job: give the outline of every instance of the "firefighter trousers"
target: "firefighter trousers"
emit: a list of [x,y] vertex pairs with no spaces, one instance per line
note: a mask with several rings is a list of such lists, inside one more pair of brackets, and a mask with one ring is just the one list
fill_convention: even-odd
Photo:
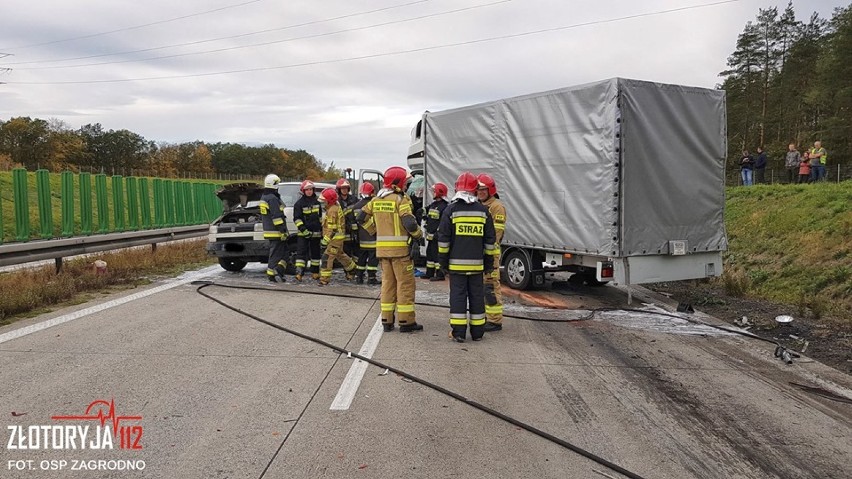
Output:
[[333,265],[335,260],[339,261],[347,273],[353,272],[356,267],[355,263],[347,254],[343,252],[343,240],[332,240],[328,245],[322,260],[322,268],[320,272],[321,281],[325,283],[329,281],[332,274]]
[[274,276],[278,273],[283,276],[284,269],[286,269],[286,259],[288,255],[288,247],[286,241],[277,239],[268,239],[270,249],[269,250],[269,254],[267,270],[266,272],[268,276]]
[[437,239],[433,237],[432,239],[427,240],[426,255],[426,266],[427,270],[425,276],[430,278],[434,276],[442,277],[443,273],[441,270],[438,255],[438,244]]
[[309,269],[311,273],[317,274],[319,273],[321,258],[321,246],[320,244],[321,238],[315,237],[298,237],[297,244],[297,252],[295,265],[298,273],[304,274]]
[[503,307],[500,278],[500,255],[494,255],[494,270],[490,273],[485,273],[484,281],[485,293],[485,310],[487,322],[497,324],[502,324],[503,316]]
[[485,296],[483,278],[483,273],[467,274],[458,274],[450,272],[449,279],[450,324],[453,337],[465,339],[468,325],[468,311],[470,315],[470,331],[472,339],[476,340],[484,336],[485,314]]
[[357,263],[358,273],[362,275],[365,271],[370,278],[375,278],[378,270],[378,259],[376,255],[376,248],[361,248]]
[[414,310],[415,290],[414,265],[409,256],[394,258],[381,258],[382,277],[381,286],[381,316],[383,324],[394,324],[394,311],[396,311],[396,319],[401,326],[416,323]]

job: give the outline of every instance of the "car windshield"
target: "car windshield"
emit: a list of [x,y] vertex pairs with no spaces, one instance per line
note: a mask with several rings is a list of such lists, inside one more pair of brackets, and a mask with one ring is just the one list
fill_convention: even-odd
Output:
[[301,196],[301,193],[299,188],[300,184],[287,184],[285,185],[279,185],[278,189],[282,202],[287,206],[293,206],[296,202]]

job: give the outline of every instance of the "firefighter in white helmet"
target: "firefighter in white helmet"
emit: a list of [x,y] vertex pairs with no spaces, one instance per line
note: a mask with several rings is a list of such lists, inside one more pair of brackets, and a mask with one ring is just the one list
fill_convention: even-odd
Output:
[[259,203],[263,226],[263,236],[269,243],[270,249],[266,273],[269,280],[273,282],[279,281],[284,282],[285,278],[286,263],[285,259],[288,255],[286,218],[284,212],[285,206],[282,202],[278,190],[280,179],[277,175],[270,174],[265,177],[263,194]]

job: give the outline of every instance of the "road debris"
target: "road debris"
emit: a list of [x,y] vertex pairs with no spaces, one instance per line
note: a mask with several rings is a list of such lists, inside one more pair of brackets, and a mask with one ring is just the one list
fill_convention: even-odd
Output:
[[775,321],[779,323],[789,323],[793,321],[793,317],[788,315],[780,315],[775,317]]
[[378,376],[384,376],[388,375],[389,371],[389,369],[385,369],[383,372],[378,374]]

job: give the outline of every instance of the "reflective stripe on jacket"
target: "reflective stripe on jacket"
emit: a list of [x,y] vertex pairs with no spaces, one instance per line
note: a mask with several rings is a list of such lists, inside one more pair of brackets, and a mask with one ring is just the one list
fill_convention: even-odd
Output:
[[264,192],[259,203],[263,226],[264,236],[265,239],[279,239],[286,238],[287,234],[286,218],[284,212],[285,206],[281,201],[276,189],[264,189]]
[[499,247],[495,245],[496,237],[494,223],[486,207],[478,202],[468,203],[462,200],[457,200],[449,205],[443,212],[437,234],[439,259],[442,268],[448,269],[450,273],[461,274],[475,274],[482,273],[486,268],[491,269],[494,255],[499,253]]
[[409,255],[409,237],[420,238],[422,233],[412,212],[412,201],[400,192],[393,192],[382,190],[380,195],[362,207],[359,219],[365,225],[371,217],[375,223],[376,233],[376,245],[377,257],[384,258],[404,257]]

